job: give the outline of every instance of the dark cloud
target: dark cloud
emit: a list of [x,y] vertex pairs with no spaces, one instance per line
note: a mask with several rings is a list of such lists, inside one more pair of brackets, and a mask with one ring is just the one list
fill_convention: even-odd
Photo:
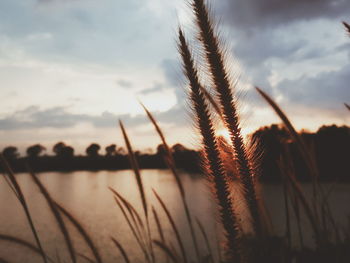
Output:
[[287,24],[291,22],[305,20],[311,20],[317,18],[336,18],[350,13],[350,1],[346,0],[263,0],[222,0],[216,2],[215,10],[216,9],[226,18],[222,20],[228,22],[235,27],[252,28],[259,28],[268,26],[275,27]]
[[[212,5],[213,13],[221,18],[220,23],[226,28],[230,28],[230,38],[226,42],[232,42],[234,56],[238,58],[243,69],[244,74],[252,85],[261,87],[275,98],[281,94],[291,106],[307,106],[314,109],[323,108],[330,110],[339,106],[345,100],[349,101],[348,88],[346,83],[350,83],[349,63],[345,64],[341,56],[350,56],[346,54],[350,49],[348,44],[344,44],[345,34],[340,22],[350,15],[350,1],[346,0],[258,0],[221,0]],[[253,104],[256,99],[255,90],[249,90],[247,93]],[[340,66],[344,67],[338,71],[328,71]],[[277,88],[273,80],[275,76],[278,80]],[[304,71],[304,76],[294,79]],[[326,63],[321,66],[317,63]]]
[[266,31],[246,32],[240,32],[237,36],[238,41],[234,48],[235,54],[244,61],[245,65],[249,66],[254,65],[259,65],[263,63],[267,58],[290,59],[293,55],[306,45],[306,41],[299,38],[290,38],[282,37],[276,32],[272,30],[264,30]]
[[343,103],[350,101],[349,82],[350,84],[350,64],[348,64],[339,70],[335,71],[323,72],[313,77],[309,77],[303,76],[295,80],[285,80],[278,84],[278,89],[287,100],[296,104],[301,104],[316,107],[322,106],[324,108],[332,109],[342,107]]

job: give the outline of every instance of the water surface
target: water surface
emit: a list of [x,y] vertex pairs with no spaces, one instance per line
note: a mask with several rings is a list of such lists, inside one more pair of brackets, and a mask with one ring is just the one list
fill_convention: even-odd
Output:
[[[133,236],[108,187],[112,187],[121,194],[141,212],[142,208],[135,178],[131,170],[113,172],[109,171],[90,172],[84,171],[65,173],[50,172],[37,175],[49,191],[54,199],[72,213],[82,224],[91,235],[99,248],[106,263],[117,262],[121,259],[119,253],[110,240],[111,236],[118,239],[128,253],[132,262],[145,262]],[[192,245],[181,202],[174,178],[168,170],[142,170],[142,176],[149,205],[153,205],[158,212],[167,239],[173,239],[173,233],[164,213],[152,192],[152,188],[156,190],[166,203],[183,237],[188,250],[192,250]],[[63,239],[41,194],[27,174],[18,174],[17,178],[28,201],[31,212],[45,249],[52,258],[68,259]],[[184,184],[189,204],[192,214],[199,218],[206,228],[214,250],[217,243],[217,233],[220,227],[216,223],[216,211],[207,182],[202,176],[182,173],[181,178]],[[0,179],[0,233],[12,235],[34,243],[32,235],[20,205],[3,178]],[[279,234],[283,234],[285,230],[285,218],[283,192],[281,185],[277,184],[264,184],[262,188],[269,212],[273,221],[274,231]],[[346,216],[350,214],[350,185],[333,184],[324,186],[333,188],[330,200],[336,220],[345,226]],[[40,258],[24,249],[5,242],[0,241],[0,257],[13,262],[41,262]],[[91,256],[89,251],[74,229],[69,226],[77,252]],[[312,236],[305,218],[303,218],[306,242],[312,243]],[[154,239],[159,239],[154,223],[151,226]],[[239,212],[244,209],[241,200],[236,201]],[[311,193],[311,186],[306,183],[303,187],[307,193]],[[202,250],[206,250],[199,235]],[[295,234],[292,238],[296,241],[299,237]]]

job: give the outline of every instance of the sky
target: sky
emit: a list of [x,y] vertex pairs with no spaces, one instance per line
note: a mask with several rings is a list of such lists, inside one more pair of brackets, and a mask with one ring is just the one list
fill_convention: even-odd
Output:
[[[135,148],[142,150],[156,147],[160,141],[138,102],[143,102],[158,120],[170,144],[179,142],[190,148],[197,148],[198,138],[191,116],[191,109],[186,98],[187,84],[183,76],[176,44],[176,33],[178,25],[182,25],[194,49],[199,47],[189,5],[187,0],[0,0],[0,89],[1,93],[0,114],[0,149],[10,145],[16,146],[23,153],[28,146],[37,143],[44,145],[49,153],[56,142],[61,141],[73,146],[77,153],[84,153],[86,147],[94,141],[104,147],[112,143],[124,146],[118,124],[119,119],[123,121]],[[280,122],[273,111],[254,90],[254,86],[258,86],[272,96],[285,111],[297,128],[313,131],[323,124],[350,124],[350,115],[343,103],[350,103],[350,39],[343,29],[341,21],[350,21],[350,0],[264,0],[217,0],[208,2],[227,55],[227,64],[233,79],[238,78],[239,83],[236,92],[239,103],[243,132],[247,134],[262,126]],[[200,52],[195,52],[200,66]]]

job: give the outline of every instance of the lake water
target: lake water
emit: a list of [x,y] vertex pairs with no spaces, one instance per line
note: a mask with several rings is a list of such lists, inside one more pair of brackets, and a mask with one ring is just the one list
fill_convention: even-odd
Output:
[[[91,235],[99,248],[105,262],[118,262],[121,258],[118,251],[111,242],[111,237],[118,239],[128,253],[131,262],[144,262],[141,252],[126,223],[125,219],[116,204],[108,187],[114,188],[141,212],[141,202],[134,175],[130,170],[123,171],[108,171],[90,172],[84,171],[65,173],[52,172],[39,174],[39,178],[47,188],[54,199],[74,215]],[[180,197],[172,174],[166,170],[142,170],[142,176],[149,204],[153,205],[158,212],[164,231],[166,239],[173,239],[173,234],[165,215],[152,192],[152,188],[156,190],[166,203],[183,237],[187,250],[192,251],[192,245]],[[41,194],[27,174],[18,174],[17,178],[27,199],[33,217],[45,250],[54,259],[61,258],[61,262],[69,262],[63,239]],[[206,181],[202,176],[182,173],[181,177],[187,194],[187,198],[192,214],[199,218],[207,230],[213,249],[217,246],[217,232],[220,232],[216,220],[215,204],[212,200],[210,191]],[[0,233],[11,235],[35,243],[23,212],[17,200],[2,177],[0,181]],[[262,184],[263,195],[273,223],[275,233],[283,234],[285,230],[285,220],[283,192],[282,186],[278,184]],[[333,184],[324,186],[332,189],[330,200],[335,218],[340,224],[345,226],[350,210],[350,184]],[[28,263],[41,262],[40,258],[27,250],[0,240],[0,257],[13,262],[24,262]],[[80,253],[90,256],[89,251],[74,229],[69,227],[76,250]],[[304,223],[305,243],[312,242],[311,234],[304,217]],[[159,239],[152,216],[151,230],[155,238]],[[304,184],[303,188],[308,193],[312,193],[310,184]],[[200,249],[204,250],[204,243],[199,234]],[[298,237],[294,232],[293,239],[297,241]],[[238,209],[242,209],[240,203],[238,199]],[[80,262],[86,262],[82,258]]]

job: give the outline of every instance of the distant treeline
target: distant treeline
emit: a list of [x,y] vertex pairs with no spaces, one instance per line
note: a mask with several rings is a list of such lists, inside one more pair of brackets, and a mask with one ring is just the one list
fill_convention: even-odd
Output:
[[[113,144],[105,147],[105,154],[100,154],[101,146],[95,143],[93,143],[87,147],[85,156],[78,156],[74,155],[74,148],[62,142],[58,142],[53,148],[54,155],[43,155],[45,147],[39,144],[34,145],[27,148],[25,157],[20,157],[17,148],[13,146],[9,146],[3,149],[2,153],[15,172],[27,172],[29,166],[34,172],[53,171],[99,170],[113,170],[130,169],[128,157],[124,149]],[[302,137],[315,158],[318,167],[321,180],[328,181],[350,181],[350,127],[346,126],[333,126],[323,126],[315,133],[301,132]],[[307,168],[296,146],[291,140],[286,130],[280,126],[276,125],[261,128],[251,135],[252,140],[257,143],[257,155],[260,160],[260,175],[262,180],[267,181],[280,181],[281,176],[279,166],[280,156],[286,154],[290,155],[291,163],[291,169],[294,169],[298,175],[300,180],[310,180],[307,176]],[[201,172],[201,167],[200,152],[189,149],[180,144],[175,144],[172,149],[177,168],[192,172]],[[145,153],[137,151],[136,154],[140,167],[144,169],[150,169],[152,168],[163,169],[167,168],[164,159],[164,149],[163,145],[159,145],[155,154]]]

